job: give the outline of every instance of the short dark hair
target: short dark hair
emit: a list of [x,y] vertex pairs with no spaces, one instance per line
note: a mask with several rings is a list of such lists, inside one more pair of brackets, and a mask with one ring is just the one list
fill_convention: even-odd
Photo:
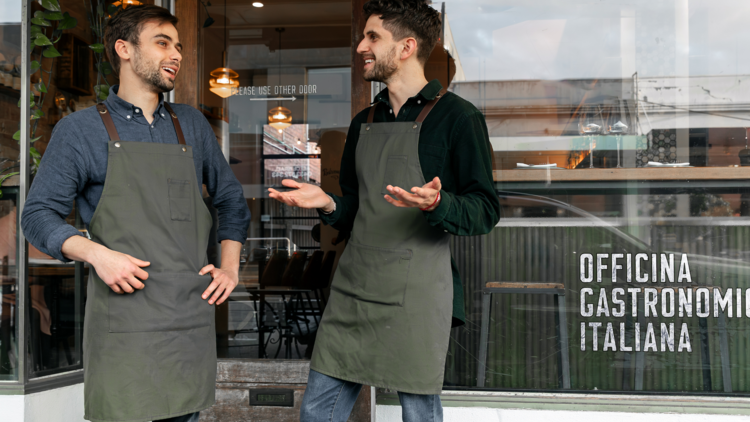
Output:
[[139,37],[144,25],[148,22],[154,21],[160,24],[169,23],[176,26],[178,19],[170,13],[167,9],[153,5],[143,5],[139,6],[131,6],[121,11],[108,21],[104,34],[105,50],[108,58],[115,72],[119,74],[120,66],[120,59],[115,49],[116,42],[121,39],[129,42],[137,46],[139,45]]
[[369,0],[363,7],[366,20],[375,14],[383,20],[383,26],[393,34],[394,39],[398,41],[410,36],[417,40],[417,57],[422,64],[426,63],[440,37],[441,26],[442,26],[439,12],[431,7],[423,0]]

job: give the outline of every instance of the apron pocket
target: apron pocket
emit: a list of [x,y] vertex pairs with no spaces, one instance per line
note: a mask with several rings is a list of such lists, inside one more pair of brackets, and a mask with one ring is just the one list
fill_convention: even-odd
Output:
[[332,284],[332,288],[342,293],[364,301],[395,306],[403,306],[409,273],[412,251],[407,249],[395,249],[381,248],[362,245],[350,241],[347,245],[345,253],[341,257],[338,270],[342,276],[340,282]]
[[408,158],[407,156],[397,155],[388,156],[382,187],[381,194],[386,195],[390,194],[386,188],[389,184],[395,187],[399,187],[407,191],[411,190],[411,186],[405,186],[404,184],[406,177]]
[[109,317],[109,332],[142,332],[186,330],[210,325],[213,308],[207,301],[202,299],[201,295],[212,281],[212,277],[208,275],[201,276],[195,273],[149,273],[149,277],[144,283],[146,287],[131,294],[117,294],[110,290],[108,307]]
[[184,180],[168,179],[168,193],[170,205],[170,216],[173,221],[192,221],[192,194],[190,181]]

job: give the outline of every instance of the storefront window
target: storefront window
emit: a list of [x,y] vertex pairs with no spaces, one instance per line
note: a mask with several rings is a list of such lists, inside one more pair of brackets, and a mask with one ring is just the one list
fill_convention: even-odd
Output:
[[582,1],[446,0],[446,47],[458,69],[449,90],[474,103],[485,115],[494,154],[494,174],[503,217],[489,236],[453,239],[452,249],[463,279],[467,314],[466,325],[452,331],[444,388],[695,393],[747,393],[745,334],[750,316],[750,268],[747,257],[750,216],[748,117],[750,61],[740,47],[750,41],[750,33],[742,18],[750,6],[742,0],[641,1],[595,2]]
[[0,197],[0,272],[0,381],[9,381],[18,379],[18,330],[17,296],[18,278],[16,247],[18,177],[12,175],[6,178],[1,176],[16,173],[18,169],[19,146],[13,135],[17,131],[20,118],[20,110],[17,104],[20,98],[21,18],[21,2],[2,0],[0,4],[0,162],[0,173],[2,197]]
[[[241,259],[240,282],[226,306],[217,308],[218,357],[275,358],[300,359],[310,355],[325,300],[324,294],[336,255],[330,237],[322,244],[318,212],[289,207],[268,198],[267,188],[281,188],[283,178],[318,185],[339,184],[334,175],[321,167],[321,154],[340,154],[351,117],[351,6],[349,2],[310,3],[304,2],[267,3],[261,8],[248,3],[224,2],[220,0],[204,5],[199,21],[205,23],[200,32],[201,64],[201,94],[199,107],[214,128],[219,143],[244,190],[252,215],[252,221]],[[220,75],[227,75],[225,93],[218,85]],[[220,69],[227,68],[236,75],[236,82],[230,83],[232,73]]]

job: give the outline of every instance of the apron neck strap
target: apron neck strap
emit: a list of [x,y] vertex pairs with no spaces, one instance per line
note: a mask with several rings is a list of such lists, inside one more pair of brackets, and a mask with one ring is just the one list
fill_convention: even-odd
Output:
[[[434,99],[427,102],[422,110],[416,119],[416,123],[422,123],[430,112],[434,107],[438,101],[443,97],[439,93]],[[375,110],[379,102],[371,106],[369,112],[367,122],[369,124],[373,123]]]
[[416,120],[416,123],[422,123],[430,112],[434,107],[438,101],[442,98],[442,95],[438,94],[434,99],[427,102],[422,110],[418,116]]
[[115,141],[120,141],[119,136],[111,116],[105,104],[101,103],[96,105],[98,111],[108,133],[110,140]]
[[374,118],[374,114],[377,106],[379,103],[380,102],[373,104],[370,108],[370,110],[368,116],[367,123],[369,124],[373,123]]
[[168,102],[163,102],[164,106],[167,110],[170,115],[174,125],[178,139],[179,144],[184,145],[186,144],[185,138],[176,114],[172,109]]
[[[98,111],[108,133],[110,140],[115,141],[121,141],[111,116],[105,104],[101,103],[96,105]],[[184,145],[186,144],[185,138],[176,114],[168,103],[164,101],[164,105],[171,117],[177,134],[179,144]]]

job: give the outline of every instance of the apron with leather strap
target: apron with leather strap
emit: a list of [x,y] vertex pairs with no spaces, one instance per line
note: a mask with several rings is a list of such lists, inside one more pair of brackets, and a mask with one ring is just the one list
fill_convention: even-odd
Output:
[[108,248],[150,262],[145,288],[130,294],[115,294],[94,271],[90,271],[84,328],[85,418],[94,421],[149,421],[200,411],[213,405],[216,376],[216,358],[214,310],[201,296],[212,280],[210,275],[201,276],[197,273],[208,262],[206,253],[212,219],[199,193],[192,148],[187,146],[176,115],[168,104],[164,103],[171,116],[180,144],[167,144],[120,140],[109,112],[104,104],[96,106],[109,133],[107,173],[103,192],[89,226],[90,239]]
[[339,379],[415,394],[436,394],[441,391],[452,316],[452,280],[449,235],[441,229],[430,226],[419,209],[394,207],[384,199],[387,184],[409,191],[414,186],[422,187],[425,183],[418,155],[419,137],[423,121],[440,97],[426,104],[416,122],[372,123],[375,107],[371,108],[368,123],[362,125],[355,155],[359,192],[359,206],[350,239],[340,260],[331,287],[331,296],[322,318],[311,363],[311,369]]

